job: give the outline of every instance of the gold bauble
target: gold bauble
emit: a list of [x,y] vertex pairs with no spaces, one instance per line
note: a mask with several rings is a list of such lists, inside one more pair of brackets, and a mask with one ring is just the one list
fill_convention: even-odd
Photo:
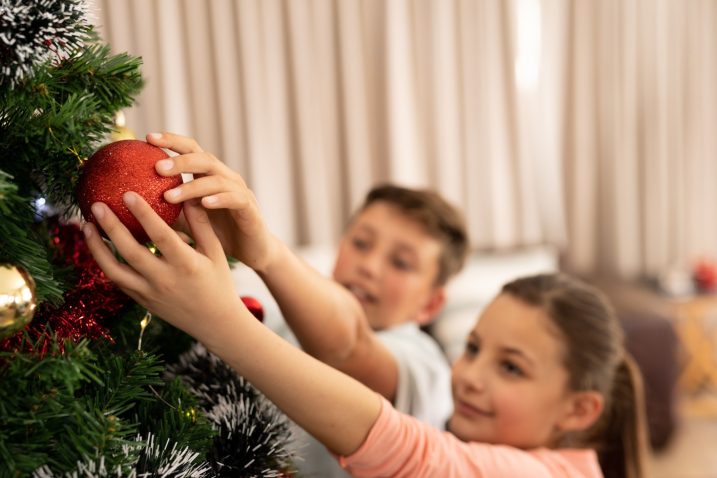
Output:
[[31,276],[22,268],[8,264],[0,264],[0,338],[9,337],[26,326],[32,319],[36,306],[35,283]]
[[122,111],[118,111],[115,115],[114,122],[114,127],[110,134],[110,139],[112,142],[129,139],[136,139],[134,132],[126,126],[126,122],[124,114]]

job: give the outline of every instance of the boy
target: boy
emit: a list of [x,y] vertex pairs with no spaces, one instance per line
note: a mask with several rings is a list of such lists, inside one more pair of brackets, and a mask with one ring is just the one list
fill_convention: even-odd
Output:
[[[445,301],[445,283],[462,268],[467,249],[467,234],[462,216],[435,192],[409,189],[390,185],[373,188],[351,220],[339,246],[332,280],[322,276],[300,260],[289,248],[268,232],[262,221],[255,199],[241,177],[213,156],[206,153],[191,139],[166,133],[146,136],[150,143],[172,150],[182,155],[157,163],[157,171],[162,174],[194,173],[196,179],[164,194],[168,202],[176,203],[200,197],[226,252],[253,268],[265,283],[276,300],[286,321],[305,351],[326,363],[352,376],[383,395],[399,409],[441,429],[451,410],[449,365],[436,343],[420,329],[439,312]],[[306,462],[301,471],[308,476],[337,476],[340,469],[324,450],[324,460],[315,456],[311,444]]]

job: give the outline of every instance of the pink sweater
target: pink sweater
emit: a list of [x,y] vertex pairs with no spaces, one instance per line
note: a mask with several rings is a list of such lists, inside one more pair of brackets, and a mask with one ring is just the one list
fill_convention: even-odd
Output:
[[433,478],[437,477],[544,478],[566,477],[575,478],[603,478],[594,450],[570,449],[552,450],[544,448],[526,451],[508,446],[463,442],[450,433],[437,430],[409,416],[397,412],[387,401],[383,400],[381,413],[360,448],[350,456],[338,458],[342,466],[355,477],[406,477],[415,478],[422,477]]

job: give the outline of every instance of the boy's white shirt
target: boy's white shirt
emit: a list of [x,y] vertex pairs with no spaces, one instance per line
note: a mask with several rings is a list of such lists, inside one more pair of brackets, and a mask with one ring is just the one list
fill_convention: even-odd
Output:
[[[394,405],[397,410],[415,417],[439,429],[443,429],[452,411],[452,402],[450,382],[450,367],[446,358],[438,344],[415,323],[408,323],[383,331],[379,331],[376,335],[395,357],[398,368],[397,390]],[[296,462],[301,476],[310,477],[350,477],[323,445],[298,427],[294,427],[298,456],[302,458]],[[288,341],[298,346],[298,342],[284,322],[274,314],[268,314],[266,325]]]

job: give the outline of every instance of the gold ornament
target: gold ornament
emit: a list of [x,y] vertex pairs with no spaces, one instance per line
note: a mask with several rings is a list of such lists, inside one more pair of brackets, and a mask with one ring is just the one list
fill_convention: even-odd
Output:
[[129,139],[136,139],[134,132],[126,126],[126,122],[124,114],[122,111],[118,111],[115,115],[115,126],[110,134],[110,138],[112,142]]
[[0,338],[9,337],[26,326],[32,319],[36,307],[35,284],[33,279],[23,268],[7,264],[0,264]]

